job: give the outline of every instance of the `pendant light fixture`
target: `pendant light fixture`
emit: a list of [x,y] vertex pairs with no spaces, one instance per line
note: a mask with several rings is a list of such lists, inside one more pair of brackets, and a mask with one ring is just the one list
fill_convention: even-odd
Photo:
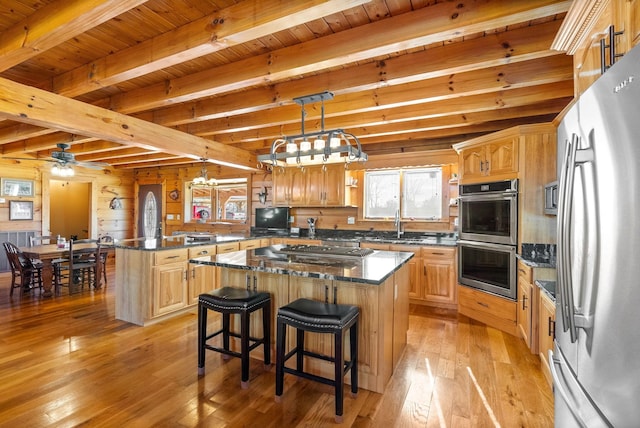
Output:
[[[356,136],[341,129],[324,130],[324,101],[333,99],[333,92],[326,91],[320,93],[294,98],[294,102],[301,106],[301,134],[279,138],[272,143],[270,153],[258,156],[258,160],[262,163],[284,166],[298,166],[318,164],[344,162],[349,163],[355,161],[365,161],[369,158],[362,150],[360,142]],[[304,105],[321,101],[321,131],[305,133],[305,119],[306,113]]]
[[217,182],[215,178],[208,178],[208,175],[206,165],[206,158],[201,158],[202,162],[202,166],[201,170],[200,175],[194,178],[191,182],[193,186],[211,187],[216,186]]

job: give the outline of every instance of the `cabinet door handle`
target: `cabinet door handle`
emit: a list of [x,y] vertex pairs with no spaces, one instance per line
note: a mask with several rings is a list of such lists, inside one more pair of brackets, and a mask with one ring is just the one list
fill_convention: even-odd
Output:
[[527,309],[526,304],[527,296],[525,295],[523,295],[522,304],[522,310],[526,310]]
[[427,271],[426,266],[423,266],[423,273],[426,277]]
[[555,339],[555,328],[556,322],[550,317],[548,317],[548,336],[553,337],[551,338]]
[[333,287],[333,292],[334,294],[333,299],[333,303],[336,304],[337,304],[337,287],[335,284]]
[[480,172],[484,172],[484,171],[483,167],[484,163],[483,161],[480,161]]
[[192,269],[192,278],[194,278],[195,280],[196,275],[196,271],[195,267],[193,268]]
[[477,304],[486,308],[489,308],[489,305],[485,303],[481,302],[477,302]]
[[184,271],[184,280],[187,281],[188,279],[188,269]]
[[246,289],[249,290],[250,290],[251,277],[250,274],[246,274]]
[[328,303],[328,289],[329,289],[328,285],[325,284],[325,303]]
[[255,275],[253,278],[253,290],[256,291],[257,291],[257,278]]

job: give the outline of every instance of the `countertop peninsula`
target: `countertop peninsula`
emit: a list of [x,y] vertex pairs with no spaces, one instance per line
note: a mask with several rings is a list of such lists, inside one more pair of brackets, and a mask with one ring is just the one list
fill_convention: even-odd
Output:
[[381,284],[415,255],[410,252],[374,251],[370,254],[362,257],[303,256],[299,256],[281,253],[281,250],[286,249],[287,245],[273,245],[266,247],[239,251],[218,255],[210,260],[192,259],[190,263],[277,274],[370,284],[377,285]]

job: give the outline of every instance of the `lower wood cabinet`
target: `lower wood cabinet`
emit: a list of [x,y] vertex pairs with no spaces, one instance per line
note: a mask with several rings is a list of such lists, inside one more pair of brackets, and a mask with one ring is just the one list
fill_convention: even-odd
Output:
[[477,320],[513,335],[517,335],[517,325],[516,302],[508,299],[503,298],[481,291],[461,285],[458,285],[458,312],[461,314]]
[[151,317],[155,317],[172,312],[187,306],[187,276],[188,262],[180,262],[157,266],[153,268],[152,302],[151,309]]
[[532,352],[536,352],[537,344],[537,337],[532,336],[534,315],[533,309],[534,303],[533,298],[533,275],[532,268],[528,266],[521,261],[518,261],[517,299],[517,322],[518,332]]
[[553,349],[555,334],[556,319],[555,316],[555,304],[545,293],[541,292],[539,300],[538,313],[539,327],[538,331],[539,353],[543,373],[551,386],[552,382],[548,357],[549,355],[549,351]]
[[[188,304],[193,305],[197,304],[199,295],[210,291],[217,288],[217,268],[212,266],[193,264],[189,264],[188,281]],[[217,252],[216,245],[208,245],[206,246],[201,246],[189,249],[189,260],[194,259],[200,259],[208,261],[214,260]]]
[[421,268],[422,280],[422,299],[429,304],[433,306],[447,307],[453,309],[457,307],[457,295],[456,252],[456,248],[438,247],[423,247],[421,251],[421,257],[422,264]]

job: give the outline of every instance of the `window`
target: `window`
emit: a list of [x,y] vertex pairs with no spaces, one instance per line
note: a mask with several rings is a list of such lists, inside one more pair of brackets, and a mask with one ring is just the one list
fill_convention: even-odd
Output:
[[247,217],[247,186],[246,179],[240,179],[228,180],[222,179],[214,186],[202,186],[187,184],[186,193],[188,196],[185,202],[185,221],[196,221],[200,222],[219,221],[245,221]]
[[438,220],[442,218],[442,171],[440,167],[368,171],[365,172],[365,219],[383,219],[394,218],[397,212],[401,212],[401,218],[409,218],[425,220]]

